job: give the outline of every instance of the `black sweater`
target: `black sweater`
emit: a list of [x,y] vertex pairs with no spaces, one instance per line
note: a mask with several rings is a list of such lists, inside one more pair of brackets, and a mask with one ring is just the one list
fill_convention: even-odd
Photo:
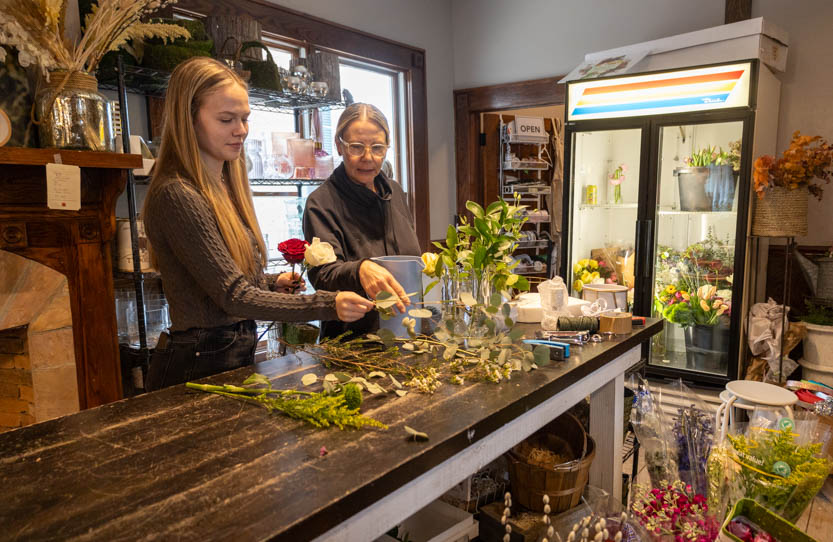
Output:
[[[362,295],[367,295],[361,285],[358,272],[362,261],[373,257],[389,255],[421,255],[420,248],[405,194],[397,182],[387,180],[383,174],[378,174],[374,180],[376,192],[351,180],[341,164],[327,181],[309,195],[307,200],[303,220],[305,239],[311,243],[313,236],[332,244],[337,259],[334,263],[310,269],[308,274],[311,283],[316,289],[334,291],[353,291]],[[371,311],[364,318],[349,324],[338,321],[322,321],[322,337],[334,337],[346,331],[362,334],[379,329],[379,320],[377,311]]]

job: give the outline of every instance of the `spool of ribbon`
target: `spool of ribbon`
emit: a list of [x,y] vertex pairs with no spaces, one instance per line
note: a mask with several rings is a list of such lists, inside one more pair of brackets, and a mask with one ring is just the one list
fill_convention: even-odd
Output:
[[632,313],[626,313],[609,311],[604,313],[599,316],[599,328],[600,332],[611,332],[615,334],[626,334],[632,332]]

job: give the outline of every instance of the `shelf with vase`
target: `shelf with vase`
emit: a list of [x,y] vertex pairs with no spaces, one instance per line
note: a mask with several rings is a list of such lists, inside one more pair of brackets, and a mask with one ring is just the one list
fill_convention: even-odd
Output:
[[286,179],[274,178],[250,178],[249,181],[250,185],[255,186],[296,186],[300,185],[305,186],[317,186],[325,182],[327,179],[298,179],[290,178]]
[[638,205],[637,203],[608,203],[604,204],[579,204],[579,210],[609,209],[636,209]]
[[[344,102],[313,96],[249,87],[250,108],[258,110],[267,111],[292,111],[302,109],[328,109],[345,106]],[[163,97],[170,76],[169,72],[145,67],[124,65],[124,72],[125,86],[129,92],[151,96]],[[117,72],[113,70],[108,72],[103,71],[98,74],[100,89],[118,90]]]

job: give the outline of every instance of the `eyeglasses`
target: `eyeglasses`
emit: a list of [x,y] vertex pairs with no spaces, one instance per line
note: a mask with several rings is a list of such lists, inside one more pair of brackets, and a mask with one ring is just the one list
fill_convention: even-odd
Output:
[[381,158],[385,156],[390,145],[382,144],[378,144],[367,145],[357,142],[346,142],[343,138],[339,137],[339,139],[346,148],[346,152],[351,156],[356,157],[364,156],[368,147],[374,157]]

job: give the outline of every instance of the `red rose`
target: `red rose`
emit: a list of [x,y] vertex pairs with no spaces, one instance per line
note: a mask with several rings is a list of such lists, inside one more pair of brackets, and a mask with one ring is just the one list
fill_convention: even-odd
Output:
[[304,260],[305,251],[308,245],[306,241],[294,238],[278,243],[278,249],[281,253],[286,261],[291,264],[302,263]]

